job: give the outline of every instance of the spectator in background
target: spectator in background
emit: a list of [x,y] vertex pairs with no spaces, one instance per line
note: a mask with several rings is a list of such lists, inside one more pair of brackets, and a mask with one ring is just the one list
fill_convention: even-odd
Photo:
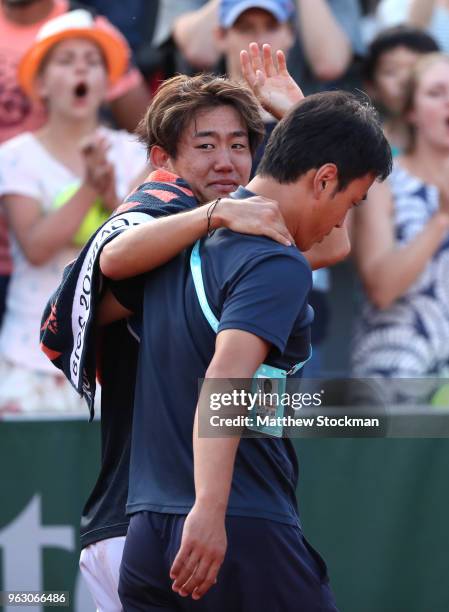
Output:
[[[299,42],[295,43],[290,58],[290,72],[307,94],[325,88],[327,82],[336,80],[343,76],[351,65],[354,54],[362,54],[363,48],[359,24],[361,13],[357,0],[296,0],[296,18],[294,22],[297,28]],[[173,52],[176,59],[168,62],[172,70],[186,70],[189,64],[194,69],[212,69],[220,59],[219,50],[214,41],[213,31],[219,23],[220,0],[182,0],[160,0],[160,7],[154,42],[155,46],[164,45],[168,55]],[[261,9],[269,10],[273,13],[287,4],[284,0],[268,0],[259,3]],[[239,1],[247,8],[254,5]],[[232,1],[228,5],[240,4]],[[249,38],[248,43],[255,39]]]
[[[42,126],[45,120],[45,110],[43,106],[25,95],[17,80],[17,67],[22,57],[33,43],[37,33],[48,20],[66,13],[77,4],[68,0],[1,0],[0,13],[0,143],[24,131],[33,131]],[[140,73],[131,65],[109,90],[107,98],[113,118],[118,127],[133,131],[145,112],[148,102],[148,95]],[[115,35],[123,41],[123,37],[105,18],[97,16],[98,24],[102,27],[112,29]]]
[[441,374],[448,365],[449,354],[449,188],[447,179],[449,171],[449,55],[434,53],[419,59],[413,70],[403,116],[410,129],[410,144],[403,156],[398,157],[388,185],[374,185],[368,197],[376,205],[358,208],[355,214],[354,251],[360,274],[366,289],[367,297],[354,338],[352,372],[357,377],[373,376],[415,378]]
[[58,373],[38,349],[38,329],[42,311],[49,296],[59,283],[64,267],[76,254],[83,242],[104,219],[99,209],[113,210],[127,194],[138,171],[144,169],[146,158],[145,150],[127,132],[98,127],[98,113],[107,91],[108,80],[113,85],[127,69],[128,49],[122,38],[99,25],[87,11],[77,10],[59,16],[44,25],[19,65],[19,83],[28,96],[40,98],[44,102],[48,118],[44,126],[35,133],[25,132],[0,146],[0,203],[4,207],[11,232],[14,269],[10,284],[4,321],[0,336],[0,408],[7,411],[72,410],[80,407],[80,401],[68,382]]
[[[0,143],[23,132],[37,130],[44,124],[46,115],[44,106],[37,100],[30,99],[21,88],[17,80],[17,67],[21,58],[33,43],[37,33],[47,21],[72,9],[77,4],[68,0],[1,0],[0,5]],[[119,127],[132,131],[145,111],[149,97],[139,71],[131,66],[110,89],[107,97],[112,117]],[[0,210],[0,328],[4,307],[8,280],[12,270],[12,263],[10,258],[6,222]],[[103,17],[98,17],[98,22],[102,27],[113,28]],[[121,36],[114,28],[115,36]]]
[[438,51],[438,46],[432,37],[423,31],[418,29],[405,26],[397,26],[383,31],[374,39],[369,47],[364,66],[364,74],[367,92],[376,104],[383,116],[384,124],[384,131],[390,143],[394,155],[399,154],[404,148],[408,139],[408,129],[402,115],[407,84],[414,66],[419,57],[426,53]]
[[[216,31],[217,46],[224,59],[226,75],[235,82],[241,80],[240,54],[242,49],[246,49],[254,41],[261,48],[263,44],[269,44],[272,48],[282,50],[287,55],[294,42],[294,32],[292,20],[294,16],[294,4],[289,0],[280,0],[275,2],[271,0],[221,0],[219,7],[219,25]],[[265,145],[276,123],[275,119],[266,112],[263,116],[266,128],[265,140],[254,161],[254,173],[262,156]]]
[[378,22],[378,26],[381,30],[386,27],[401,24],[405,24],[424,29],[435,38],[442,51],[449,52],[449,0],[381,0],[376,13]]

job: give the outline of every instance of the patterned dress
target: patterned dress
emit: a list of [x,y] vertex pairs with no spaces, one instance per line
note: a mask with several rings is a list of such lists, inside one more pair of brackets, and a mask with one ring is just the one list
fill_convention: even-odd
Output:
[[[449,234],[426,265],[423,272],[409,289],[386,310],[380,310],[368,301],[364,303],[360,318],[356,325],[352,355],[352,373],[354,377],[413,378],[440,376],[445,373],[449,359]],[[396,244],[398,248],[407,244],[424,229],[431,217],[438,211],[439,195],[437,188],[412,175],[396,162],[390,181],[394,204],[394,227]]]

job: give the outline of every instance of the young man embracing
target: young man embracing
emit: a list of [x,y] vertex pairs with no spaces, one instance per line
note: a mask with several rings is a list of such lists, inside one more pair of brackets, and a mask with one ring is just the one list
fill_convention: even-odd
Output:
[[[123,557],[119,592],[125,611],[149,610],[258,611],[265,609],[309,612],[336,609],[324,566],[302,535],[295,499],[298,467],[290,440],[281,438],[206,438],[198,435],[197,408],[205,399],[198,392],[198,379],[250,379],[262,363],[287,371],[308,358],[310,339],[309,328],[313,315],[306,301],[311,287],[311,268],[302,254],[343,224],[347,212],[361,201],[375,179],[384,179],[391,170],[391,153],[373,109],[348,93],[334,92],[311,96],[292,109],[274,130],[255,179],[234,194],[238,199],[257,195],[276,200],[297,247],[278,244],[260,236],[244,236],[223,228],[203,239],[194,252],[188,249],[145,278],[141,326],[141,339],[134,409],[128,506],[131,519]],[[176,157],[166,151],[165,168],[181,175],[182,147]],[[213,145],[199,128],[194,130],[203,151],[213,150]],[[193,263],[195,258],[202,274],[204,292],[199,291]],[[224,104],[217,120],[231,122],[233,113]],[[209,207],[209,219],[213,218],[214,206]]]

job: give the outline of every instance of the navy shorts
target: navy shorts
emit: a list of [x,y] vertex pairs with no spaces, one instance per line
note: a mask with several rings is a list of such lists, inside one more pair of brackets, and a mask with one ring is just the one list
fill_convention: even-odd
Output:
[[179,549],[185,516],[150,512],[140,512],[132,516],[126,540],[120,573],[119,594],[125,612],[197,611],[204,612],[337,612],[335,601],[329,586],[326,565],[320,556],[303,537],[301,530],[297,527],[262,519],[235,517],[227,517],[226,526],[228,545],[224,562],[218,575],[218,582],[198,602],[189,597],[183,598],[171,590],[172,581],[169,576],[171,565]]

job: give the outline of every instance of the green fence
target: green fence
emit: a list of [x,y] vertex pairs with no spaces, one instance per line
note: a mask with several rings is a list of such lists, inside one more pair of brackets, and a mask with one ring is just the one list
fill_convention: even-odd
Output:
[[[332,583],[341,612],[449,612],[449,606],[449,476],[449,439],[302,439],[296,441],[300,463],[299,502],[305,533],[327,560]],[[71,606],[63,609],[79,612],[90,612],[94,609],[78,570],[78,527],[81,508],[97,472],[99,457],[99,422],[91,424],[80,421],[44,421],[40,422],[0,422],[0,483],[0,590],[70,590]],[[6,612],[19,612],[19,607],[5,608]]]

